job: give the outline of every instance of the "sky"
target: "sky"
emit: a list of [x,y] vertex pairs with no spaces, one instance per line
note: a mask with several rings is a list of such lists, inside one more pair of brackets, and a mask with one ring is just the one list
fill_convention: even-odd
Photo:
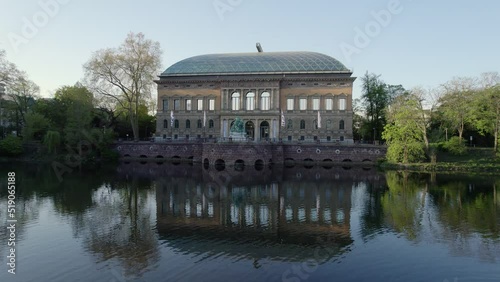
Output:
[[164,69],[185,58],[203,54],[222,53],[256,52],[255,43],[260,42],[265,52],[294,51],[311,51],[326,54],[335,58],[352,70],[356,80],[353,91],[354,99],[361,96],[361,77],[367,72],[378,74],[388,84],[400,84],[407,89],[419,86],[434,88],[456,77],[471,76],[478,77],[482,72],[500,71],[500,0],[471,1],[457,0],[430,1],[426,0],[342,0],[164,0],[160,1],[102,0],[0,0],[0,48],[6,51],[8,60],[27,72],[29,78],[40,86],[42,96],[49,97],[61,86],[72,85],[83,79],[83,64],[89,60],[93,52],[100,49],[118,47],[130,32],[142,32],[149,39],[159,42],[163,51],[162,64]]

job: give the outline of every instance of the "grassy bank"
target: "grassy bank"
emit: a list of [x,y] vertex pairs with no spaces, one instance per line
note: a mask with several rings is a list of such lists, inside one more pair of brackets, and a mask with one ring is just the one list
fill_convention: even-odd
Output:
[[415,171],[452,172],[470,172],[483,173],[500,174],[500,158],[495,157],[491,148],[469,148],[466,154],[459,156],[444,152],[438,152],[436,163],[429,163],[431,162],[406,164],[385,162],[380,163],[380,167],[387,170],[400,169]]

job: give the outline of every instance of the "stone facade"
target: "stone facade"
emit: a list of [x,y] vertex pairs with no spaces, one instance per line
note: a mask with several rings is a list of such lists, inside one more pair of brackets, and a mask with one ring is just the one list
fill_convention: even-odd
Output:
[[[352,104],[352,85],[355,78],[351,77],[352,72],[342,67],[326,69],[317,67],[307,71],[295,65],[286,65],[288,71],[280,71],[265,69],[265,62],[274,60],[299,59],[304,64],[322,63],[321,58],[325,60],[335,60],[323,54],[314,61],[308,57],[309,53],[296,52],[291,55],[279,53],[262,58],[250,55],[242,56],[242,60],[260,60],[257,70],[247,71],[242,67],[234,67],[235,72],[219,74],[209,72],[197,73],[189,70],[179,73],[168,72],[171,68],[178,69],[185,63],[181,61],[165,71],[156,82],[158,86],[157,139],[185,140],[208,139],[227,140],[230,136],[230,127],[235,118],[239,117],[244,121],[246,136],[250,141],[271,140],[280,140],[284,142],[309,141],[316,141],[347,144],[353,143],[352,124],[353,117]],[[217,63],[215,59],[208,57],[198,65]],[[238,64],[238,54],[231,57]],[[233,67],[228,62],[223,67]]]
[[260,143],[249,142],[245,143],[173,143],[169,144],[161,143],[138,143],[127,142],[115,144],[115,148],[119,153],[121,157],[182,161],[191,161],[205,164],[211,167],[221,162],[226,166],[233,166],[238,163],[253,166],[257,164],[265,166],[272,163],[279,164],[293,164],[300,163],[314,165],[318,165],[346,163],[373,163],[385,157],[387,147],[379,146],[347,146],[328,144],[314,144]]

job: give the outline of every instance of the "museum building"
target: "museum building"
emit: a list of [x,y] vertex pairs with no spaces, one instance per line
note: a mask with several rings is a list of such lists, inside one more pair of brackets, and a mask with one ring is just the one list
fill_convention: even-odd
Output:
[[353,143],[353,133],[352,86],[355,79],[350,70],[337,60],[327,55],[313,52],[264,52],[258,47],[259,52],[247,53],[211,54],[192,57],[178,62],[166,69],[155,82],[158,86],[157,139],[170,140],[199,140],[206,139],[229,140],[232,136],[231,125],[238,116],[244,122],[245,140],[258,142],[262,140],[290,142],[302,141],[331,142],[346,144]]

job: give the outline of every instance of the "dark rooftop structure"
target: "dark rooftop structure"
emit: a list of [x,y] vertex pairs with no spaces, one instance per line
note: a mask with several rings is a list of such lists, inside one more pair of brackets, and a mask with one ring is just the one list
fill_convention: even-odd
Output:
[[313,52],[256,52],[252,53],[209,54],[191,57],[176,63],[163,72],[159,77],[178,76],[213,75],[257,74],[287,74],[310,73],[352,73],[343,64],[334,58],[324,54]]

